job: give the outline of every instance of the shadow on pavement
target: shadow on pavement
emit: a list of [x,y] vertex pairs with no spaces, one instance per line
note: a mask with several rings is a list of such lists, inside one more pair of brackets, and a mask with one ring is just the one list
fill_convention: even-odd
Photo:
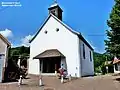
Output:
[[115,78],[117,79],[113,79],[120,82],[120,78]]

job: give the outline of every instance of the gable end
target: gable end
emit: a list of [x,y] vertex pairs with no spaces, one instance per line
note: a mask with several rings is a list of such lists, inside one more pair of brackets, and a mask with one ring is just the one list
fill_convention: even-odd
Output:
[[50,17],[50,15],[49,15],[42,25],[40,27],[36,34],[34,36],[29,42],[30,43],[34,40],[39,33],[43,27],[47,22]]
[[91,46],[84,38],[81,34],[80,32],[75,31],[72,29],[70,27],[60,20],[55,16],[51,13],[50,13],[46,20],[44,22],[41,26],[37,33],[35,35],[30,41],[30,43],[34,40],[39,33],[43,27],[47,22],[51,16],[61,24],[71,32],[79,37],[91,50],[94,50]]

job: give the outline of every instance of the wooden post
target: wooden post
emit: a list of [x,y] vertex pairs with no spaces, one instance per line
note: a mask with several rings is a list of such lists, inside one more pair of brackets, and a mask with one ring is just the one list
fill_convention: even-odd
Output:
[[42,64],[40,60],[40,71],[39,82],[39,86],[43,86],[42,74],[41,72],[42,72],[41,68],[42,70],[42,65],[41,67]]
[[71,73],[69,76],[69,81],[71,81]]
[[19,87],[22,83],[22,75],[20,75],[20,79],[19,79],[18,83]]
[[63,75],[61,75],[61,83],[64,83]]
[[40,75],[39,82],[39,86],[43,86],[42,77],[42,75]]
[[57,64],[55,64],[55,74],[57,77]]

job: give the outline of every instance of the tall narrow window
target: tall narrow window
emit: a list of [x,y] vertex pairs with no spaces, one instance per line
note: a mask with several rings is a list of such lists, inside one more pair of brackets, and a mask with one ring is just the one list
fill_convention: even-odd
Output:
[[91,56],[92,52],[90,50],[90,61],[92,61],[92,54]]
[[83,57],[85,60],[85,45],[83,43]]

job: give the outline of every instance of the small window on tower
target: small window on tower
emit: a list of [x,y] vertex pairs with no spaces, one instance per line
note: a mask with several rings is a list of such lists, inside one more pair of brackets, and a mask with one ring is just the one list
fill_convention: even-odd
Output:
[[47,31],[43,32],[46,34],[49,32]]
[[57,33],[59,30],[59,28],[57,28],[56,31]]

